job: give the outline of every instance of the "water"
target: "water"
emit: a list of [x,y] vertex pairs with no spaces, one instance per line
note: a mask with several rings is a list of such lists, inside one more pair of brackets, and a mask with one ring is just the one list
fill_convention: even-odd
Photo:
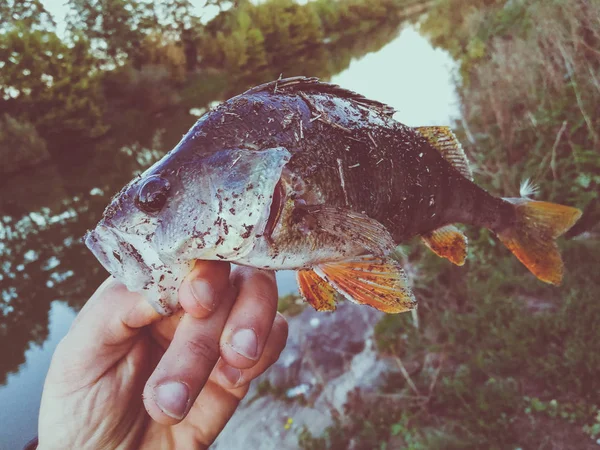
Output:
[[[98,221],[111,195],[138,173],[171,148],[196,119],[185,110],[146,121],[143,129],[115,131],[112,137],[97,143],[91,158],[41,166],[4,179],[0,186],[0,340],[0,449],[20,448],[36,434],[39,403],[43,382],[54,348],[67,331],[77,311],[107,274],[80,241],[81,236]],[[307,67],[318,67],[318,76],[331,75],[331,81],[370,97],[387,103],[398,110],[395,118],[409,125],[448,124],[458,115],[458,100],[452,80],[457,66],[444,51],[434,49],[412,26],[401,29],[382,29],[370,40],[361,35],[360,42],[346,42],[345,52],[340,52],[338,47],[329,52],[305,56],[300,68],[283,71],[286,76],[299,74],[314,75]],[[296,290],[293,272],[283,272],[277,275],[281,295]],[[214,98],[198,100],[198,108],[239,92],[248,86],[229,86]],[[327,60],[327,72],[321,63]],[[269,78],[252,82],[265,82]],[[332,61],[334,53],[338,60]]]

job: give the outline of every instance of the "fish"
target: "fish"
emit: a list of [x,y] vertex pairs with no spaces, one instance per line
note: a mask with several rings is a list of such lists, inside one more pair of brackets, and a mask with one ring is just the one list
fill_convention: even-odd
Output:
[[96,227],[83,237],[86,244],[102,265],[131,291],[141,292],[158,312],[167,316],[178,309],[178,288],[197,260],[218,260],[268,270],[295,270],[301,296],[318,311],[333,311],[340,296],[391,314],[416,309],[417,302],[395,251],[398,245],[417,237],[436,254],[460,266],[467,257],[467,238],[455,225],[466,224],[489,229],[540,281],[560,285],[564,270],[556,240],[581,217],[580,209],[532,199],[528,197],[500,198],[476,185],[466,155],[451,129],[445,126],[409,127],[395,120],[392,107],[341,87],[309,77],[281,78],[252,88],[224,102],[204,114],[173,149],[114,196]]

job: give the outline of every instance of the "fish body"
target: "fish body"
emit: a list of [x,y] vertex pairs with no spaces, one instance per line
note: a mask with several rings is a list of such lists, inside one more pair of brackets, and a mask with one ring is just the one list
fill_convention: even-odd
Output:
[[[489,228],[542,280],[559,283],[563,267],[553,241],[580,217],[578,209],[525,199],[502,199],[491,195],[474,183],[465,157],[452,132],[446,127],[411,128],[394,120],[392,108],[339,87],[310,78],[296,77],[263,84],[231,99],[201,117],[173,150],[115,196],[97,227],[86,236],[86,243],[107,269],[131,289],[144,292],[154,306],[166,315],[177,307],[176,290],[196,259],[217,259],[272,270],[297,269],[300,292],[318,310],[334,309],[336,291],[353,300],[391,313],[415,308],[416,302],[397,261],[390,256],[397,245],[418,235],[436,253],[462,265],[466,256],[466,238],[451,224],[464,223]],[[548,264],[543,261],[547,254],[553,255]]]

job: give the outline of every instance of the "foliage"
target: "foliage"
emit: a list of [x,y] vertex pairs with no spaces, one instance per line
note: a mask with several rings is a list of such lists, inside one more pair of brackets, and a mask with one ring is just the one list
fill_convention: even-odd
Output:
[[141,0],[68,0],[71,11],[68,20],[70,30],[75,33],[85,33],[96,53],[101,64],[111,63],[113,67],[121,65],[128,59],[134,67],[139,69],[142,63],[140,43],[148,31],[156,28],[157,24],[152,3]]
[[[597,376],[600,351],[600,333],[594,322],[600,313],[596,292],[600,289],[600,280],[594,275],[600,267],[600,245],[577,241],[567,244],[564,254],[570,276],[559,290],[523,280],[529,278],[510,254],[488,259],[480,256],[489,251],[486,239],[473,241],[471,258],[479,262],[462,275],[466,286],[464,291],[449,290],[450,279],[443,273],[417,283],[420,301],[420,329],[415,331],[405,315],[389,315],[376,327],[376,341],[380,349],[409,361],[420,361],[421,370],[410,377],[421,395],[412,402],[407,401],[414,393],[407,384],[389,376],[381,394],[360,399],[350,398],[344,412],[322,436],[313,437],[307,429],[299,438],[303,449],[324,449],[349,448],[351,440],[356,448],[471,449],[537,448],[548,434],[559,448],[582,448],[589,436],[598,435],[597,406],[600,402],[600,381]],[[434,255],[424,259],[421,271],[431,273],[437,262]],[[427,365],[433,355],[443,355],[438,374]]]
[[152,62],[145,59],[143,42],[148,35],[162,36],[169,42],[175,42],[182,47],[185,56],[187,69],[192,70],[196,68],[198,39],[203,30],[200,16],[194,11],[194,6],[215,6],[221,10],[232,6],[229,0],[205,0],[202,5],[194,4],[189,0],[176,0],[164,3],[157,0],[69,0],[70,12],[68,21],[70,31],[76,34],[84,33],[92,43],[99,65],[112,69],[121,65],[128,64],[139,70],[143,64]]
[[278,303],[278,311],[283,314],[289,317],[292,317],[299,314],[303,311],[306,306],[306,302],[302,298],[301,296],[294,294],[288,294],[279,298]]
[[237,9],[224,12],[208,25],[202,40],[203,62],[208,65],[238,71],[250,68],[259,68],[269,64],[276,64],[278,60],[289,58],[301,51],[321,43],[322,33],[318,16],[308,5],[299,5],[291,0],[271,0],[258,6],[248,3]]
[[127,65],[106,75],[103,84],[106,95],[112,99],[110,107],[115,110],[115,114],[122,115],[127,107],[142,112],[146,117],[179,103],[179,95],[175,87],[171,82],[170,75],[167,67],[160,65],[144,65],[139,70]]
[[476,160],[480,180],[496,192],[515,195],[521,180],[528,177],[541,185],[540,198],[584,207],[591,202],[597,202],[600,183],[600,117],[594,112],[600,100],[600,80],[597,74],[600,67],[600,31],[597,20],[600,15],[600,3],[581,0],[562,2],[528,2],[520,0],[507,3],[498,1],[480,2],[475,1],[463,2],[450,0],[438,3],[436,11],[428,16],[422,28],[438,44],[447,49],[460,61],[463,80],[460,90],[466,127],[463,132],[475,138],[467,149]]
[[168,73],[168,82],[181,83],[186,80],[187,70],[187,61],[185,52],[182,44],[173,40],[169,40],[160,34],[154,33],[145,36],[140,49],[144,66],[159,66],[165,69]]
[[66,45],[54,32],[33,30],[27,28],[25,23],[17,23],[11,30],[0,35],[0,61],[4,61],[0,77],[0,103],[3,109],[19,120],[32,123],[44,139],[58,141],[67,138],[91,138],[99,136],[106,131],[102,123],[103,101],[99,88],[98,79],[92,74],[88,42],[82,38],[77,38],[72,46]]
[[[469,258],[464,268],[456,267],[421,248],[415,248],[409,258],[416,265],[415,290],[420,301],[418,330],[406,315],[386,316],[375,328],[375,340],[381,352],[422,368],[410,376],[418,396],[404,379],[389,375],[380,395],[403,409],[406,418],[383,417],[376,442],[365,438],[373,426],[358,421],[379,410],[379,398],[357,404],[352,399],[343,414],[323,436],[314,437],[306,430],[300,438],[303,448],[385,448],[438,449],[590,448],[600,434],[598,414],[600,383],[596,370],[600,365],[600,332],[595,324],[600,314],[598,295],[600,288],[600,245],[593,231],[600,218],[598,207],[600,163],[599,140],[600,118],[595,112],[600,101],[600,87],[597,74],[600,66],[600,5],[596,2],[572,0],[562,2],[479,0],[438,0],[421,26],[436,44],[448,50],[460,62],[461,78],[458,86],[464,117],[457,130],[473,162],[477,182],[496,194],[516,197],[520,180],[530,177],[541,186],[538,198],[587,208],[573,236],[589,229],[593,232],[576,240],[560,242],[566,269],[564,284],[558,288],[539,283],[487,230],[469,230]],[[416,404],[406,404],[406,396],[418,397]],[[437,367],[427,363],[442,360]]]
[[8,31],[14,26],[20,23],[24,24],[25,28],[29,29],[46,30],[51,30],[55,27],[55,23],[52,17],[45,8],[41,0],[3,0],[0,4],[0,16],[3,20],[0,23],[0,33]]
[[22,167],[36,164],[49,158],[45,142],[38,134],[34,126],[29,122],[21,122],[7,114],[0,116],[0,149],[3,149],[4,156],[0,168],[0,172],[9,173]]
[[351,448],[350,441],[354,444],[354,448],[376,449],[391,436],[392,431],[389,425],[400,420],[402,416],[401,408],[393,402],[387,401],[383,398],[378,401],[373,401],[364,397],[358,389],[348,394],[348,400],[344,408],[344,415],[342,416],[332,410],[333,425],[329,426],[322,437],[314,438],[306,428],[299,437],[299,445],[306,450],[334,449]]
[[[226,97],[247,87],[277,77],[284,71],[286,75],[311,74],[326,79],[348,65],[353,56],[379,48],[393,37],[399,21],[390,11],[399,11],[408,0],[378,0],[374,3],[363,0],[320,0],[301,5],[292,0],[272,0],[256,5],[248,1],[206,0],[204,4],[218,8],[219,14],[205,25],[200,14],[190,0],[162,3],[156,0],[68,0],[67,34],[62,40],[54,31],[54,21],[38,0],[10,0],[0,5],[0,13],[10,19],[0,26],[0,103],[3,109],[19,121],[31,122],[54,154],[65,155],[65,140],[73,143],[103,135],[108,130],[107,123],[143,123],[147,118],[179,104],[184,107],[192,102],[190,95],[200,94],[200,100]],[[361,39],[342,39],[354,32]],[[217,71],[222,72],[218,83],[213,82]],[[210,84],[199,85],[205,80]]]
[[224,68],[235,71],[247,71],[259,69],[266,66],[274,66],[279,67],[309,50],[314,52],[316,48],[322,47],[325,40],[330,41],[355,33],[363,33],[380,25],[394,20],[393,11],[399,12],[407,2],[400,0],[380,0],[368,2],[364,0],[343,0],[339,1],[319,0],[300,5],[293,0],[269,0],[258,5],[246,3],[238,8],[223,12],[207,25],[200,44],[203,63],[209,66]]

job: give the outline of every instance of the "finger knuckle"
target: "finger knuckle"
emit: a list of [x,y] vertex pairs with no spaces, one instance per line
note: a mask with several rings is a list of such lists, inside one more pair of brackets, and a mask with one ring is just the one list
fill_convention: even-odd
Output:
[[[252,297],[252,301],[256,307],[262,308],[260,309],[274,310],[274,308],[277,304],[278,299],[276,295],[274,295],[270,292],[264,290],[260,290],[255,292]],[[272,319],[273,315],[273,311],[269,315]]]
[[276,285],[275,276],[275,272],[251,267],[236,267],[233,275],[237,280],[239,282],[250,282],[248,281],[256,282],[257,280],[263,283],[269,284]]
[[211,361],[216,361],[219,357],[219,346],[217,341],[211,337],[207,336],[202,336],[193,340],[189,340],[186,344],[186,348],[188,352],[192,354],[194,358],[206,360]]
[[278,292],[276,284],[270,277],[262,272],[258,272],[249,280],[254,286],[254,294],[261,303],[265,303],[269,305],[269,306],[276,305],[278,300]]
[[275,272],[266,270],[258,269],[250,269],[251,273],[250,272],[250,277],[251,277],[261,280],[266,284],[272,286],[276,286],[276,279]]
[[115,279],[111,278],[106,286],[105,290],[103,294],[107,297],[112,299],[113,298],[119,298],[126,294],[130,294],[125,285]]
[[277,312],[273,325],[273,333],[284,338],[284,342],[287,338],[289,328],[288,323],[284,316]]

